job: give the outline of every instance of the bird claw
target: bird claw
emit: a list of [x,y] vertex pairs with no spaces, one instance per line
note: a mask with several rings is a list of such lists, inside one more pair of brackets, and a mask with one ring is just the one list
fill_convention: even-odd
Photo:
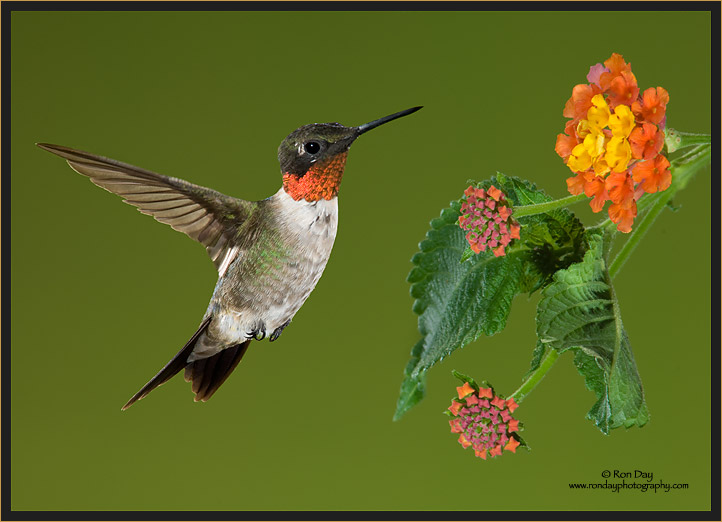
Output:
[[290,324],[291,320],[288,320],[282,325],[275,329],[272,333],[269,338],[269,341],[272,342],[276,340],[281,334],[284,329]]
[[258,341],[263,340],[266,336],[266,331],[265,324],[261,323],[260,327],[256,327],[253,331],[246,333],[246,339],[254,339]]

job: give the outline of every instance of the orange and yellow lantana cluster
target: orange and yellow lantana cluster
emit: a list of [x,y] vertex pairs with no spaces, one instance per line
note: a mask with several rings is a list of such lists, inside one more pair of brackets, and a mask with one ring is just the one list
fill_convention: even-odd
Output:
[[592,198],[590,205],[594,212],[600,212],[608,199],[612,202],[608,210],[609,216],[621,232],[629,233],[637,211],[636,201],[645,193],[667,190],[671,182],[670,163],[662,153],[667,105],[670,96],[663,87],[650,88],[641,93],[635,76],[621,55],[615,53],[603,63],[591,67],[587,78],[589,84],[576,84],[562,114],[570,119],[565,126],[565,134],[558,134],[555,150],[576,175],[567,179],[568,191],[574,195],[583,193]]

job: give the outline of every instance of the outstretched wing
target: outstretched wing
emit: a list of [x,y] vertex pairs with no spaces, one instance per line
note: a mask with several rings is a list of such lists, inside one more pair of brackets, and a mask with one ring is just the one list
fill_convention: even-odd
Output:
[[126,203],[136,206],[142,213],[147,214],[198,241],[205,246],[221,276],[238,252],[233,243],[235,232],[252,214],[257,204],[227,196],[216,191],[175,178],[165,176],[114,160],[61,146],[39,143],[39,147],[64,158],[75,171],[89,177],[93,183],[122,197]]

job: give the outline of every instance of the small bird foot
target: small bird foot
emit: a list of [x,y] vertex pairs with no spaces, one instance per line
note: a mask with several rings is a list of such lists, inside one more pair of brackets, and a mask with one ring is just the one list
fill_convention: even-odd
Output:
[[260,326],[255,327],[251,332],[246,332],[246,339],[254,339],[258,341],[263,340],[266,336],[266,331],[265,324],[261,322]]
[[276,340],[281,334],[284,329],[290,324],[291,320],[287,320],[284,324],[277,328],[273,331],[269,338],[269,341],[272,342]]

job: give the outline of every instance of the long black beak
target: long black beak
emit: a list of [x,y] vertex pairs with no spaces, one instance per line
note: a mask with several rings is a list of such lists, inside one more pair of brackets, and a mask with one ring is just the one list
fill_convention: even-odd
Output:
[[358,135],[360,135],[379,126],[401,117],[411,114],[421,109],[423,106],[418,106],[402,111],[393,114],[373,121],[359,126],[357,128]]

